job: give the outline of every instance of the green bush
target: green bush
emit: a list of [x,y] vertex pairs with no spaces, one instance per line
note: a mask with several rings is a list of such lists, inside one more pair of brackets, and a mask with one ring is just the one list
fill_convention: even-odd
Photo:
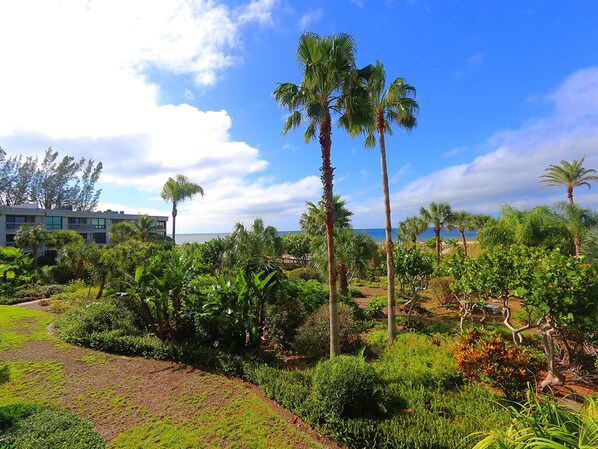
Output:
[[290,348],[296,336],[298,328],[304,321],[307,315],[305,306],[299,298],[289,297],[291,298],[279,298],[276,303],[269,306],[266,310],[265,329],[268,334],[268,338],[285,350]]
[[105,448],[105,443],[102,437],[88,421],[71,413],[51,410],[43,410],[19,420],[0,437],[0,441],[9,446],[13,445],[17,449],[101,449]]
[[322,282],[322,275],[320,271],[314,268],[308,267],[301,267],[303,268],[298,268],[285,272],[290,280],[302,280],[306,281],[310,280],[314,280],[318,282]]
[[356,320],[365,320],[366,316],[363,310],[359,305],[352,297],[348,297],[338,293],[338,302],[347,306],[352,310],[353,314],[353,318]]
[[413,333],[401,333],[392,344],[375,363],[376,369],[382,373],[384,380],[390,383],[402,384],[414,388],[423,387],[441,390],[453,389],[462,383],[462,378],[453,359],[453,352],[454,343],[452,339],[439,336],[429,336]]
[[134,315],[128,310],[106,301],[101,301],[72,309],[65,315],[57,321],[57,326],[60,334],[63,339],[70,343],[86,346],[90,346],[94,334],[111,332],[115,335],[140,335],[140,330],[134,325]]
[[251,380],[259,386],[262,391],[269,397],[288,409],[301,416],[310,422],[313,422],[310,418],[314,413],[311,406],[310,395],[312,383],[313,370],[307,370],[285,371],[261,364],[253,373]]
[[0,433],[3,432],[21,420],[26,418],[29,416],[42,410],[40,407],[32,405],[20,403],[9,404],[0,406]]
[[343,356],[339,356],[319,363],[314,370],[311,394],[319,418],[331,421],[344,417],[354,417],[379,414],[383,409],[381,405],[381,398],[382,384],[374,368],[361,357]]
[[387,305],[387,298],[383,296],[375,296],[370,298],[364,310],[364,313],[367,319],[381,319],[384,315],[382,311]]
[[313,280],[306,280],[298,279],[292,280],[282,280],[278,282],[275,294],[277,298],[296,298],[300,299],[309,314],[324,304],[328,304],[328,292],[325,290],[320,282]]
[[[329,352],[329,344],[330,326],[328,305],[323,305],[308,317],[304,324],[300,326],[297,332],[297,337],[294,343],[294,348],[301,354],[309,358],[314,359],[326,357]],[[360,346],[360,341],[357,330],[357,325],[353,317],[353,311],[343,303],[338,304],[339,318],[340,340],[341,351],[345,353],[356,349]]]
[[8,363],[4,364],[5,363],[1,364],[0,365],[0,385],[9,381],[10,379],[11,369],[9,364]]

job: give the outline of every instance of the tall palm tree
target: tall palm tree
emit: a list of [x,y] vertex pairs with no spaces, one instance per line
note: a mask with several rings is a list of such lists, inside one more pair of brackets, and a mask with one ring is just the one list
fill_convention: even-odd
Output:
[[307,126],[304,136],[307,143],[317,137],[320,144],[322,160],[321,175],[325,208],[325,218],[328,255],[329,306],[330,316],[330,357],[340,354],[338,311],[336,285],[336,269],[334,245],[333,198],[333,168],[331,164],[332,130],[332,114],[337,114],[339,125],[347,129],[367,120],[368,100],[365,90],[365,82],[371,70],[370,66],[359,70],[355,63],[355,42],[349,34],[342,34],[321,37],[316,34],[307,32],[300,36],[296,56],[303,70],[303,77],[299,85],[292,83],[279,83],[273,93],[274,99],[282,106],[287,108],[290,113],[283,127],[283,134],[307,121]]
[[550,165],[545,170],[545,174],[540,176],[541,182],[545,183],[549,186],[558,186],[565,185],[567,189],[567,196],[570,204],[574,204],[573,197],[573,188],[584,185],[591,189],[591,181],[598,182],[598,176],[592,175],[597,171],[594,169],[584,169],[583,164],[586,156],[582,156],[579,160],[574,160],[570,162],[562,160],[560,165]]
[[397,236],[399,241],[404,242],[410,241],[415,248],[417,240],[417,237],[424,232],[428,228],[428,224],[427,220],[416,216],[408,217],[404,221],[399,222]]
[[385,224],[387,269],[388,327],[388,338],[391,342],[396,336],[395,309],[395,291],[392,234],[392,224],[386,155],[385,134],[392,134],[391,122],[410,132],[417,124],[416,116],[420,108],[415,100],[416,91],[414,87],[406,83],[403,78],[397,78],[386,88],[386,74],[382,63],[377,61],[367,82],[366,86],[371,105],[370,122],[362,129],[354,129],[353,133],[366,132],[365,148],[372,148],[376,147],[376,134],[378,135],[385,214]]
[[440,238],[440,230],[449,223],[452,217],[452,207],[446,202],[431,202],[427,209],[423,207],[420,210],[420,214],[428,223],[433,225],[436,242],[436,265],[439,266],[440,262],[441,247]]
[[177,174],[175,178],[169,177],[162,189],[161,195],[164,200],[172,202],[172,215],[173,219],[172,230],[172,236],[173,244],[176,244],[175,237],[176,227],[177,207],[178,203],[191,198],[199,193],[203,198],[204,192],[203,188],[199,185],[190,181],[187,177],[181,174]]
[[453,212],[451,220],[447,225],[447,229],[450,230],[457,229],[461,237],[462,242],[464,251],[464,254],[467,258],[467,243],[465,235],[465,231],[473,231],[475,228],[476,230],[477,222],[476,216],[466,211],[457,211]]

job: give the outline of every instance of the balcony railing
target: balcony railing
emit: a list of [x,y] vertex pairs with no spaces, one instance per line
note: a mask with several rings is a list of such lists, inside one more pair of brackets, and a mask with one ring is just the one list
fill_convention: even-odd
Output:
[[66,226],[68,230],[72,230],[80,232],[95,232],[99,231],[100,232],[104,230],[105,230],[105,226],[101,227],[100,226],[102,225],[84,224],[74,224],[70,223]]
[[6,225],[6,231],[14,231],[18,229],[22,226],[28,226],[39,225],[42,223],[15,223],[7,222]]

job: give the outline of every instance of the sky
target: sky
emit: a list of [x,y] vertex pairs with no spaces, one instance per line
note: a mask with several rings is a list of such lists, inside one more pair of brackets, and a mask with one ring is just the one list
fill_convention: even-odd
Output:
[[[298,39],[305,30],[326,36],[347,31],[355,39],[357,66],[383,62],[389,82],[400,76],[417,89],[418,126],[410,133],[398,128],[386,139],[393,225],[433,201],[448,201],[454,209],[497,215],[502,204],[528,208],[567,199],[564,188],[543,186],[538,179],[548,165],[585,157],[585,168],[598,168],[598,2],[591,0],[566,1],[514,0],[493,1],[359,0],[241,0],[237,1],[169,0],[0,0],[0,146],[10,155],[42,155],[49,146],[65,155],[101,161],[105,165],[97,187],[103,189],[98,210],[123,210],[129,213],[170,214],[171,206],[159,194],[168,177],[181,173],[202,186],[206,193],[178,205],[177,233],[229,232],[238,221],[249,225],[257,216],[280,230],[296,230],[306,201],[318,202],[323,191],[320,179],[321,154],[318,142],[304,143],[302,129],[281,135],[287,112],[276,104],[271,95],[279,82],[301,82],[301,70],[295,58]],[[376,228],[384,225],[379,151],[364,149],[362,137],[352,138],[335,126],[332,137],[332,162],[335,169],[334,192],[342,196],[353,213],[354,228]],[[598,209],[598,186],[574,190],[577,204]]]

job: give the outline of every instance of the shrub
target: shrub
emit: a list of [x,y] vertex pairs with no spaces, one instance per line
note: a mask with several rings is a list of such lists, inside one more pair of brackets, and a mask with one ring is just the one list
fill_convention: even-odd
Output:
[[338,356],[328,360],[321,362],[315,367],[311,392],[312,400],[320,418],[331,421],[344,417],[354,417],[378,414],[381,410],[380,402],[382,387],[381,382],[374,368],[361,357],[343,356]]
[[310,280],[314,280],[322,283],[322,275],[320,271],[315,268],[307,267],[303,267],[287,271],[286,273],[289,279],[296,280],[300,279],[306,281]]
[[305,306],[299,298],[293,297],[279,299],[276,303],[269,306],[266,310],[265,328],[271,341],[279,345],[284,349],[289,349],[296,336],[298,328],[304,321],[307,314]]
[[382,373],[385,381],[389,383],[395,383],[405,385],[413,388],[424,387],[445,390],[453,389],[461,384],[462,380],[452,354],[454,344],[451,339],[439,336],[434,337],[413,333],[401,333],[396,339],[386,350],[375,364],[376,368]]
[[446,306],[453,305],[457,305],[458,303],[450,286],[454,281],[450,276],[441,276],[430,279],[429,284],[428,290],[434,299],[435,298],[439,304]]
[[73,449],[104,449],[105,445],[103,438],[88,421],[71,413],[49,410],[42,410],[20,420],[7,430],[0,440],[9,446],[13,445],[20,449],[63,449],[67,447]]
[[509,342],[495,332],[484,332],[477,330],[472,330],[463,336],[454,351],[454,357],[460,372],[467,378],[471,380],[476,379],[488,383],[501,389],[508,399],[519,399],[529,383],[534,383],[534,372],[538,366],[538,362],[534,360],[526,349]]
[[276,291],[276,296],[280,298],[290,298],[292,297],[299,298],[304,305],[309,314],[321,306],[328,303],[328,292],[325,290],[320,282],[313,280],[306,280],[296,279],[296,280],[279,281]]
[[252,381],[255,382],[266,395],[280,404],[284,407],[309,420],[313,414],[309,397],[311,390],[313,370],[295,371],[285,371],[263,365],[254,370]]
[[353,318],[356,320],[365,320],[366,318],[365,314],[363,310],[359,305],[352,297],[348,297],[338,293],[338,302],[347,306],[352,310],[353,314]]
[[[300,326],[297,332],[297,337],[294,343],[295,350],[309,358],[321,358],[326,356],[329,352],[329,340],[330,326],[328,305],[323,305],[316,311],[309,316],[304,324]],[[342,352],[349,352],[356,349],[359,345],[360,341],[357,332],[357,326],[353,316],[352,310],[344,304],[340,303],[338,306],[339,315],[340,345]]]
[[382,310],[387,306],[387,298],[383,296],[375,296],[370,298],[364,310],[364,313],[367,319],[378,319],[382,318],[384,314],[383,314]]
[[134,326],[134,316],[129,310],[119,307],[112,303],[103,301],[101,302],[95,302],[85,306],[72,309],[63,317],[58,320],[57,325],[61,337],[70,343],[86,346],[89,346],[94,334],[106,332],[112,332],[116,335],[137,335],[141,332]]
[[41,407],[20,403],[9,404],[0,406],[0,433],[5,431],[19,421],[31,415],[40,411]]

